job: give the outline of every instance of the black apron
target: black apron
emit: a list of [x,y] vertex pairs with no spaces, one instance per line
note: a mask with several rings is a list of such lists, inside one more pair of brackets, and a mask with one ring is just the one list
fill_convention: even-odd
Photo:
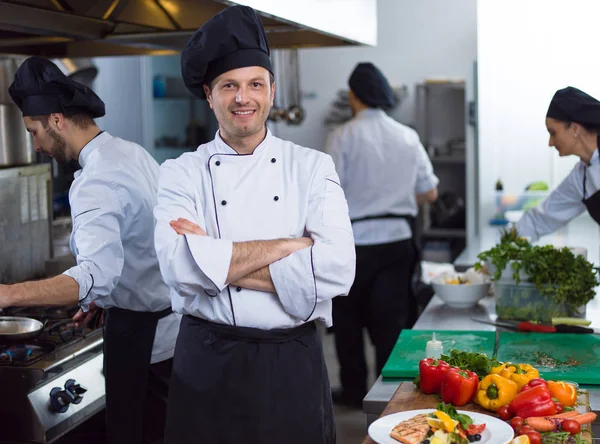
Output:
[[328,376],[319,335],[314,321],[292,329],[265,330],[216,324],[186,314],[182,319],[174,357],[169,396],[165,441],[169,444],[192,444],[196,443],[217,444],[263,444],[267,443],[304,444],[335,444],[335,427]]
[[586,192],[587,166],[584,171],[583,190],[583,197],[582,202],[586,207],[591,217],[600,225],[600,190],[595,193],[588,198],[585,198]]
[[[415,297],[414,292],[416,282],[415,279],[420,277],[421,250],[416,238],[416,217],[409,214],[404,214],[384,213],[384,214],[368,216],[352,219],[351,222],[353,224],[357,222],[368,220],[395,219],[401,219],[406,220],[410,227],[412,234],[412,242],[414,253],[414,260],[411,269],[411,289],[413,293],[412,297]],[[416,322],[416,301],[413,301],[415,306],[415,312],[411,314],[415,318],[413,322]]]
[[106,416],[107,444],[142,444],[144,426],[143,423],[152,350],[158,320],[172,313],[172,308],[168,308],[158,312],[140,312],[113,307],[106,310],[104,328],[104,371],[106,391]]

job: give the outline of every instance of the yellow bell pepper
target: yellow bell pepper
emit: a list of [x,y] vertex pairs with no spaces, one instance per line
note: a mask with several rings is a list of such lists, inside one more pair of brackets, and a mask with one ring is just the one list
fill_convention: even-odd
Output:
[[503,405],[508,405],[516,396],[519,390],[516,383],[497,374],[489,374],[479,383],[479,387],[474,400],[475,403],[489,410],[496,411]]
[[533,379],[539,378],[539,373],[537,369],[528,364],[513,364],[508,362],[492,368],[490,374],[497,374],[516,383],[519,390],[526,384]]

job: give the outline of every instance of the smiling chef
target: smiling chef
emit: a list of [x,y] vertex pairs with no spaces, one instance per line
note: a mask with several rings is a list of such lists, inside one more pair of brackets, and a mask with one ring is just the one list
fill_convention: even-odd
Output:
[[330,156],[274,137],[265,127],[275,90],[266,34],[256,11],[246,6],[233,6],[214,16],[192,36],[181,55],[182,76],[189,91],[208,102],[220,125],[214,140],[161,166],[156,213],[155,243],[163,276],[170,287],[174,311],[184,314],[176,348],[167,416],[166,442],[172,444],[196,442],[217,443],[262,443],[315,444],[335,442],[335,429],[329,382],[316,321],[331,326],[331,299],[348,293],[354,277],[355,255],[347,204]]

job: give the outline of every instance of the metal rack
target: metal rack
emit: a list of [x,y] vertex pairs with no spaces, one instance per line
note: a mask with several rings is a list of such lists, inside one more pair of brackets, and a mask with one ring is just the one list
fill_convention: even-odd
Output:
[[[450,252],[449,261],[453,261],[464,248],[466,243],[466,174],[466,129],[467,121],[465,83],[461,81],[430,81],[416,85],[416,130],[431,160],[435,173],[439,178],[438,193],[440,197],[437,203],[423,206],[420,216],[419,236],[421,247],[426,247],[429,242],[440,242],[448,244]],[[441,216],[446,209],[444,205],[445,199],[463,203],[464,209],[444,223]]]

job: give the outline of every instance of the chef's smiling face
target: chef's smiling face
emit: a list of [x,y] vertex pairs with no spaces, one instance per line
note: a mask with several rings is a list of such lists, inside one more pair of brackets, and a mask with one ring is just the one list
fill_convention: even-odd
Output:
[[23,119],[27,130],[33,137],[34,148],[36,152],[42,152],[54,158],[59,163],[63,164],[69,161],[67,153],[67,145],[64,138],[51,128],[50,118],[45,118],[49,116],[42,116],[39,118],[34,118],[26,115]]
[[550,137],[548,146],[555,147],[561,157],[575,154],[577,144],[579,140],[577,137],[577,125],[551,118],[546,118],[546,126]]
[[262,67],[252,66],[232,70],[222,74],[213,81],[211,87],[203,86],[210,106],[214,111],[220,127],[221,135],[224,139],[233,138],[239,139],[252,136],[264,130],[266,121],[273,103],[275,87],[271,82],[269,71]]

